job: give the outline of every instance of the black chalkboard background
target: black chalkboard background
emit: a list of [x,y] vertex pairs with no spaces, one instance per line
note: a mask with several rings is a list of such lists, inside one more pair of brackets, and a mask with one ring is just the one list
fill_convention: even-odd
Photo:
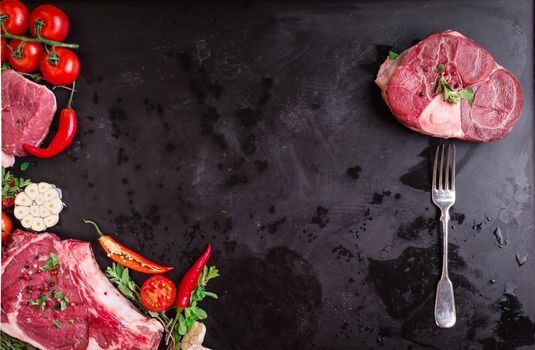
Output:
[[[211,284],[221,300],[206,302],[208,334],[204,345],[214,349],[533,349],[535,345],[535,275],[533,119],[533,2],[529,1],[447,1],[277,2],[60,2],[73,23],[69,41],[78,42],[82,69],[74,105],[79,115],[79,133],[69,151],[52,160],[32,161],[24,176],[55,183],[62,188],[67,206],[55,231],[62,237],[93,241],[96,258],[103,268],[109,264],[91,228],[82,223],[82,218],[92,218],[121,241],[152,259],[178,267],[168,276],[177,281],[209,241],[215,249],[211,262],[219,267],[223,276]],[[462,32],[490,51],[497,61],[520,78],[524,91],[523,120],[506,139],[490,144],[456,143],[458,153],[457,200],[451,237],[451,273],[457,301],[458,321],[453,330],[437,330],[433,318],[434,293],[440,267],[436,209],[430,199],[430,158],[438,141],[403,128],[391,115],[372,80],[390,47],[399,52],[428,35],[450,28]],[[499,227],[508,245],[500,249],[493,231]],[[515,253],[528,252],[528,261],[519,268]],[[61,107],[67,91],[56,91]],[[146,277],[134,275],[139,283]]]

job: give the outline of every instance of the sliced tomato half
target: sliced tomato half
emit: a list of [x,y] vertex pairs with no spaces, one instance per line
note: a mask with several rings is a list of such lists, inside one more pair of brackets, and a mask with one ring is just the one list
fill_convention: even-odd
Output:
[[2,237],[1,235],[2,242],[5,242],[10,236],[11,231],[12,233],[12,222],[8,215],[4,212],[2,210],[2,218],[1,223]]
[[167,277],[160,275],[155,275],[147,279],[143,284],[140,291],[140,296],[143,306],[149,311],[156,312],[160,312],[164,311],[173,305],[176,298],[177,291],[173,282]]

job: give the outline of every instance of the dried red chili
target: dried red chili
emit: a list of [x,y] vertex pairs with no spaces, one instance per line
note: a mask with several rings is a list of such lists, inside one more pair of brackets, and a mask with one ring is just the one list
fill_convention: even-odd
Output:
[[77,119],[75,110],[71,108],[71,105],[75,89],[75,82],[73,82],[70,97],[66,108],[62,109],[60,114],[59,127],[57,132],[54,136],[47,148],[36,147],[28,144],[23,144],[24,149],[30,154],[39,158],[50,158],[59,154],[69,146],[74,138],[77,130]]
[[190,300],[191,294],[195,288],[202,272],[204,267],[207,263],[211,254],[211,246],[209,243],[208,245],[203,253],[187,272],[180,283],[176,305],[179,308],[184,308],[188,307]]
[[95,222],[87,220],[83,222],[93,225],[100,236],[99,238],[99,242],[109,258],[127,268],[140,272],[148,274],[163,274],[173,269],[175,267],[163,266],[155,263],[125,247],[112,238],[111,236],[103,234]]

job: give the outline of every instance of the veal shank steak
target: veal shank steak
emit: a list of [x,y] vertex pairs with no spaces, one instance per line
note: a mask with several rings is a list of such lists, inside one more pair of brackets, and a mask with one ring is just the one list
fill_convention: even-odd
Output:
[[[520,120],[523,99],[521,86],[513,74],[499,65],[488,52],[470,39],[455,31],[446,31],[442,33],[432,35],[402,53],[394,60],[387,58],[381,66],[375,81],[382,91],[382,96],[398,120],[409,128],[421,133],[443,138],[455,138],[477,142],[491,142],[506,136]],[[438,64],[445,66],[444,77],[456,91],[470,88],[475,92],[473,106],[464,99],[455,104],[445,101],[441,92],[436,92],[439,75],[437,71]]]
[[[157,350],[164,328],[158,321],[143,316],[118,291],[109,281],[99,268],[95,260],[89,243],[75,240],[60,241],[58,237],[49,233],[37,234],[16,230],[12,236],[12,240],[3,250],[1,268],[1,328],[3,332],[27,342],[43,350],[90,350],[104,349],[113,350]],[[54,252],[59,258],[58,268],[42,271],[50,256]],[[60,300],[65,300],[66,296],[68,301],[62,310]],[[44,295],[45,304],[38,300]]]

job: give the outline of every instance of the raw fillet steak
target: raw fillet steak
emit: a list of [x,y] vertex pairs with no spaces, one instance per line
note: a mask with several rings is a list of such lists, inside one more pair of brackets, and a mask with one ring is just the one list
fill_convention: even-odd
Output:
[[[402,53],[394,61],[387,58],[381,66],[375,81],[382,91],[382,96],[398,120],[409,128],[421,133],[443,138],[455,138],[477,142],[491,142],[506,136],[520,120],[523,99],[521,86],[516,78],[509,71],[498,65],[490,54],[470,39],[455,31],[447,31],[432,35]],[[475,100],[472,106],[464,99],[455,105],[443,100],[443,92],[435,93],[439,75],[436,70],[439,64],[443,64],[445,68],[444,77],[455,90],[473,88]]]
[[49,128],[56,110],[56,101],[54,93],[44,85],[40,85],[25,78],[12,70],[8,69],[3,72],[1,80],[2,114],[2,151],[8,155],[23,156],[27,155],[22,145],[27,144],[35,146],[39,146],[42,142],[48,133]]
[[[164,328],[158,321],[146,317],[139,313],[129,301],[125,299],[100,270],[95,260],[89,243],[75,240],[60,241],[58,237],[49,233],[37,234],[16,230],[2,254],[1,273],[1,331],[45,350],[59,349],[64,350],[98,349],[119,350],[148,350],[157,349]],[[59,269],[40,271],[53,251],[59,258]],[[60,292],[70,300],[65,310],[53,313],[60,305],[54,297],[54,292]],[[30,300],[35,300],[43,294],[47,295],[51,304],[42,311],[38,305],[29,305]]]

